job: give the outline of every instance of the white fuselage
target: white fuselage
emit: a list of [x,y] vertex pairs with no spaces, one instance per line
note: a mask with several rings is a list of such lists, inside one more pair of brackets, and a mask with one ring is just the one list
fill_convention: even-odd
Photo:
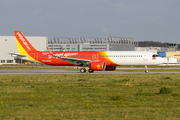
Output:
[[158,55],[152,52],[142,51],[106,51],[108,57],[115,63],[119,65],[128,65],[126,66],[130,65],[131,67],[131,65],[135,66],[150,65],[158,65],[164,63],[164,59],[160,57],[153,57],[153,55]]

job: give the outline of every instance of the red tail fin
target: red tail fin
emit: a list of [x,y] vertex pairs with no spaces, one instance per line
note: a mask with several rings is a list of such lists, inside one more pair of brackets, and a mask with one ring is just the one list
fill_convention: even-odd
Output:
[[26,38],[22,33],[21,31],[14,31],[17,42],[20,42],[18,43],[20,44],[17,43],[18,47],[18,51],[19,50],[23,48],[27,53],[32,52],[38,51],[29,43],[29,42]]

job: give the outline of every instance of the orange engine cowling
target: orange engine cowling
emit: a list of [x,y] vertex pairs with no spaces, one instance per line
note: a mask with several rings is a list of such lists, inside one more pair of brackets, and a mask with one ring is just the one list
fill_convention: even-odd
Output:
[[112,71],[116,70],[116,66],[106,66],[105,72],[106,71]]
[[90,64],[89,68],[94,71],[101,71],[105,70],[106,67],[105,62],[94,62],[90,63]]

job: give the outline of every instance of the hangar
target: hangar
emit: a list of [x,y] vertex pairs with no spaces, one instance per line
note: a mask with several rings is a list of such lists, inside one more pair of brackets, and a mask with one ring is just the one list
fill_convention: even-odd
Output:
[[137,46],[137,44],[138,43],[134,42],[134,38],[121,37],[109,36],[105,37],[107,38],[89,37],[80,36],[79,38],[71,38],[59,37],[55,37],[53,38],[48,40],[48,46],[51,51],[87,51],[85,50],[92,51],[133,51],[135,50],[135,46]]

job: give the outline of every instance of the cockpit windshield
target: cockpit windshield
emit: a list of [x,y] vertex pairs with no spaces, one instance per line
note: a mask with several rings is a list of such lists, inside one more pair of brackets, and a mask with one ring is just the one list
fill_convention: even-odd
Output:
[[157,54],[153,54],[155,55],[152,55],[152,57],[161,57]]

